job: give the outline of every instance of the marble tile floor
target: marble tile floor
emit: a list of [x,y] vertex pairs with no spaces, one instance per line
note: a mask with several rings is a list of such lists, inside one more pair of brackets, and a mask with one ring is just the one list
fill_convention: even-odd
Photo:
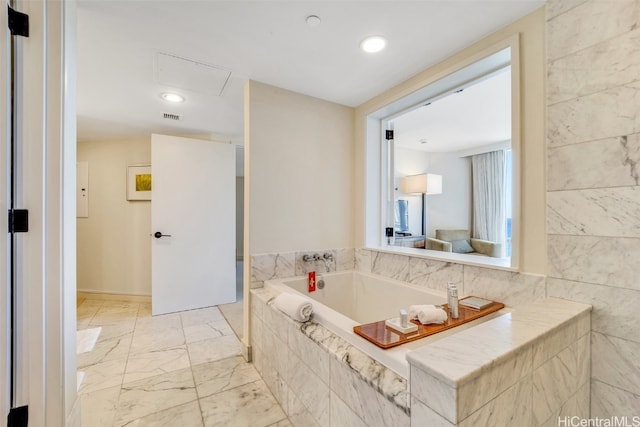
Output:
[[228,323],[217,307],[152,317],[150,304],[143,299],[128,301],[85,295],[78,297],[77,318],[79,336],[78,345],[78,385],[83,427],[158,426],[204,427],[209,426],[291,426],[286,416],[252,364],[245,363],[241,355],[241,344]]
[[241,338],[243,331],[243,260],[236,260],[236,303],[225,304],[218,306],[223,315],[238,337]]

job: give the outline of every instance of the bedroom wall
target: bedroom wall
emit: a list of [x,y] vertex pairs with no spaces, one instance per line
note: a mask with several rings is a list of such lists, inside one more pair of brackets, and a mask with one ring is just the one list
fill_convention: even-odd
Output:
[[435,237],[435,229],[445,228],[449,229],[456,228],[470,229],[471,221],[471,184],[470,163],[468,158],[460,158],[456,153],[430,153],[402,148],[395,148],[395,155],[396,199],[405,199],[409,201],[409,218],[410,230],[413,235],[421,235],[421,226],[422,198],[419,194],[402,194],[401,180],[404,176],[426,173],[432,173],[442,175],[443,179],[443,194],[427,196],[426,206],[427,236]]
[[89,218],[77,218],[77,291],[142,295],[151,295],[151,250],[149,236],[151,229],[151,201],[126,201],[126,169],[129,164],[149,164],[151,156],[150,137],[141,139],[77,143],[77,161],[87,161],[89,165]]

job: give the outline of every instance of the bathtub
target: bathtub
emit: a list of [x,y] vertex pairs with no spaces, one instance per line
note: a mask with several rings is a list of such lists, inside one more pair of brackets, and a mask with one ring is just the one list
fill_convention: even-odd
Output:
[[409,368],[406,356],[408,352],[497,316],[504,314],[507,310],[502,310],[482,318],[431,336],[385,350],[376,346],[353,332],[353,327],[362,324],[390,318],[397,317],[401,308],[408,309],[409,305],[420,304],[446,304],[446,293],[425,288],[371,274],[352,271],[340,272],[317,275],[317,281],[324,280],[325,284],[324,288],[311,293],[307,292],[307,277],[268,280],[264,286],[277,291],[301,294],[313,300],[313,320],[317,322],[404,378],[409,379]]

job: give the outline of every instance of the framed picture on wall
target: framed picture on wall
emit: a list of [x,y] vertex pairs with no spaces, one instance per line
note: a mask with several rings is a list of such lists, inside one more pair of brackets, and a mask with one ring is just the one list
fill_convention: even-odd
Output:
[[152,192],[152,182],[151,165],[129,165],[127,168],[127,200],[133,201],[137,201],[141,200],[146,201],[150,201]]

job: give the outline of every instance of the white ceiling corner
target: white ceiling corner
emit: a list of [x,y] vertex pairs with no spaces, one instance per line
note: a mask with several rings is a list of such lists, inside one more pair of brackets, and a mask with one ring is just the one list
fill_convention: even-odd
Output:
[[[246,80],[250,79],[349,106],[357,106],[489,34],[544,5],[544,0],[403,1],[313,1],[215,1],[169,0],[159,1],[137,0],[78,0],[77,19],[77,125],[79,141],[118,139],[144,136],[152,133],[193,134],[212,133],[238,139],[243,134],[243,91]],[[168,69],[158,80],[154,74],[154,64],[158,51],[192,62],[184,73],[175,71],[168,78]],[[373,34],[384,35],[388,41],[388,48],[374,56],[358,50],[363,37]],[[159,94],[176,88],[187,98],[185,103],[170,105],[160,99]],[[222,92],[216,92],[224,76],[206,67],[231,71]],[[304,20],[311,14],[319,16],[323,22],[312,28]],[[183,119],[179,121],[163,120],[162,112],[178,113]]]

